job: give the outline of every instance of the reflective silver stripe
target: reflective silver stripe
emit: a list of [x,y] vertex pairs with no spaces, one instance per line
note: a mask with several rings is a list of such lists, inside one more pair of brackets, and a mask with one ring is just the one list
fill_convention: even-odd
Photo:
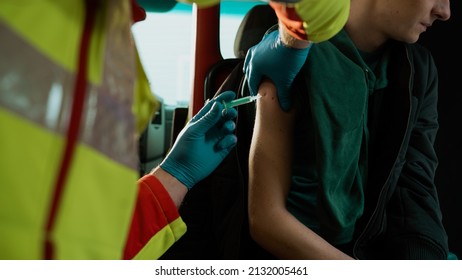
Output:
[[61,134],[65,133],[69,120],[69,110],[63,110],[63,108],[69,108],[74,84],[74,76],[42,55],[0,21],[0,37],[3,41],[0,45],[0,105],[21,116],[44,127],[49,130]]

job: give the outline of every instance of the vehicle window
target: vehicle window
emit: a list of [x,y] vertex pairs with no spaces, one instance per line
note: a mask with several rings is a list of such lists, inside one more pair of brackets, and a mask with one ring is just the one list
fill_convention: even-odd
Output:
[[[142,62],[151,85],[151,88],[155,95],[161,99],[165,105],[180,106],[188,106],[191,92],[191,58],[193,26],[192,5],[179,3],[171,10],[164,13],[154,13],[148,12],[145,20],[134,24],[132,29]],[[253,6],[262,2],[260,1],[235,1],[222,1],[220,8],[220,45],[223,58],[235,57],[233,49],[234,40],[238,27],[246,12]]]

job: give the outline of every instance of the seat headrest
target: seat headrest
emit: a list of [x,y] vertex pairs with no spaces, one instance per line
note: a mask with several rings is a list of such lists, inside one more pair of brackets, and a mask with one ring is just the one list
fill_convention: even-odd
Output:
[[271,27],[278,23],[277,17],[274,11],[270,6],[266,4],[258,5],[251,8],[244,17],[238,29],[234,43],[234,53],[237,58],[245,58],[247,52],[250,48],[258,43],[263,37],[266,31]]

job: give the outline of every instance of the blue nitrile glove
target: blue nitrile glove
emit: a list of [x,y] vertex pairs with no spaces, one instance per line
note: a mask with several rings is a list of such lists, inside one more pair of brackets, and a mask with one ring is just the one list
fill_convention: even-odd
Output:
[[301,49],[289,47],[283,44],[279,35],[279,31],[277,30],[266,35],[259,43],[248,50],[244,63],[243,69],[245,74],[251,95],[256,95],[261,82],[264,77],[270,78],[276,87],[280,106],[285,112],[291,107],[291,99],[289,93],[293,82],[298,73],[305,62],[312,44],[310,44],[307,48]]
[[235,124],[233,120],[237,115],[237,110],[233,108],[224,109],[223,101],[228,102],[235,98],[235,93],[231,91],[226,91],[208,102],[186,125],[179,134],[178,137],[169,153],[160,165],[160,167],[180,181],[189,189],[190,189],[198,182],[206,177],[217,168],[217,167],[237,143],[237,138],[234,134]]

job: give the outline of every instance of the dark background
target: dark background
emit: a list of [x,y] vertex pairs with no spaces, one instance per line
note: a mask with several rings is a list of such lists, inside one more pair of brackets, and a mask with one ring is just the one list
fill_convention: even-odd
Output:
[[462,232],[461,228],[462,214],[462,137],[461,131],[462,111],[462,48],[460,42],[462,34],[462,9],[460,0],[452,0],[451,5],[451,18],[445,22],[438,21],[422,35],[419,42],[429,48],[432,53],[438,68],[439,76],[439,113],[440,129],[436,141],[436,147],[440,163],[437,171],[436,182],[439,192],[440,201],[443,212],[443,221],[449,236],[449,249],[462,260]]

